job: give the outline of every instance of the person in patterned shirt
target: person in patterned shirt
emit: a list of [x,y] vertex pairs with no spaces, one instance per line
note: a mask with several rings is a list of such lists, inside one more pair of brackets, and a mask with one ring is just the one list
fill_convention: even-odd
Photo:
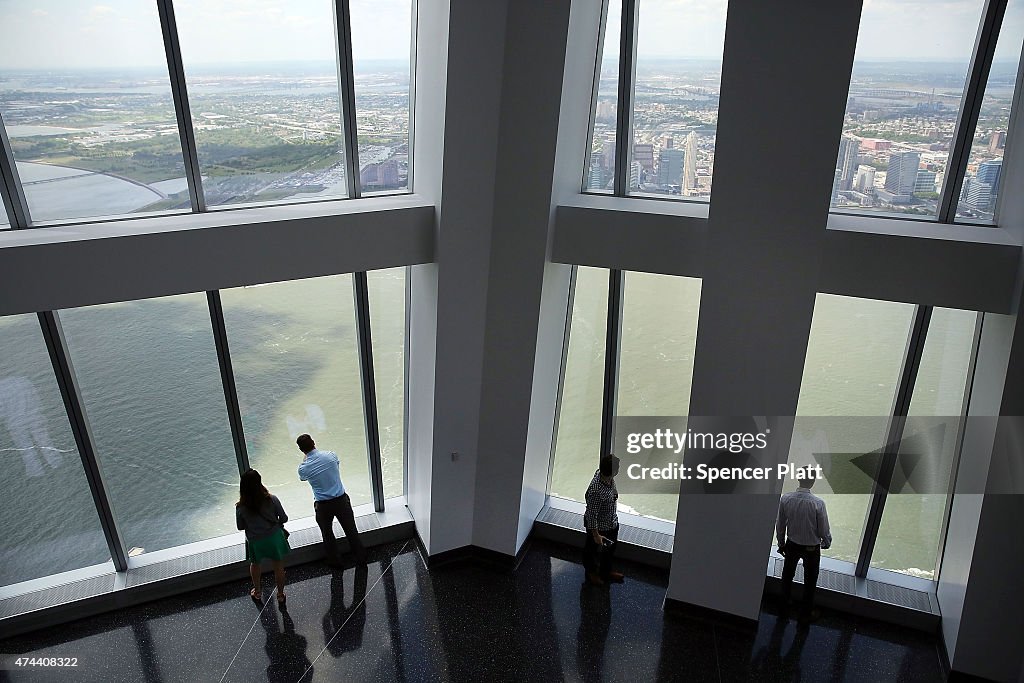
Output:
[[619,458],[613,455],[607,455],[602,458],[598,469],[585,494],[586,508],[584,519],[586,534],[584,554],[584,564],[587,580],[592,585],[603,586],[610,582],[622,583],[624,574],[611,570],[615,550],[619,525],[617,515],[617,491],[614,479],[619,467]]

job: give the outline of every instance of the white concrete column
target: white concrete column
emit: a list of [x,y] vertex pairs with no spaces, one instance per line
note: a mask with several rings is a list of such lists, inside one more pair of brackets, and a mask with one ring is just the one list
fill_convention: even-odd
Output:
[[[434,4],[447,4],[447,62],[444,70],[443,145],[439,162],[423,170],[416,161],[416,191],[421,192],[422,173],[441,172],[437,188],[438,227],[435,269],[416,268],[412,309],[410,386],[409,499],[420,535],[432,555],[474,546],[514,556],[520,544],[521,519],[539,511],[535,495],[546,486],[543,414],[536,414],[529,468],[526,457],[550,222],[570,0],[453,0],[449,3],[427,0],[420,8],[421,23]],[[549,373],[551,365],[550,347],[560,357],[561,334],[557,325],[561,273],[554,273],[549,290],[544,336],[538,372]],[[557,381],[538,394],[538,406],[552,402]],[[436,39],[421,24],[420,44]],[[425,88],[438,87],[417,79],[417,99]],[[436,331],[436,344],[431,350],[428,335]],[[524,482],[532,494],[524,503]],[[417,140],[426,134],[418,121]]]
[[[796,408],[817,285],[831,189],[859,24],[861,0],[823,3],[811,0],[766,3],[760,0],[731,0],[728,9],[715,161],[690,407],[691,427],[700,427],[701,417],[756,416],[793,416]],[[772,494],[716,495],[684,483],[679,502],[668,599],[748,618],[757,617],[765,578],[765,566],[778,502],[778,486]],[[789,435],[775,433],[777,458],[785,458]],[[691,451],[685,458],[692,467],[699,456]]]

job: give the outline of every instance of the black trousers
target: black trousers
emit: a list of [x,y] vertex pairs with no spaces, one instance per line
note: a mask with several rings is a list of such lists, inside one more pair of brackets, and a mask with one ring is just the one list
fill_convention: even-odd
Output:
[[799,545],[787,540],[785,546],[786,552],[782,577],[782,598],[784,604],[788,604],[791,594],[792,584],[798,561],[803,559],[804,569],[804,581],[803,604],[805,609],[809,610],[813,604],[820,563],[820,546],[807,546]]
[[315,518],[322,534],[325,553],[328,560],[338,561],[338,554],[332,526],[333,520],[337,518],[349,542],[350,548],[358,563],[366,563],[366,552],[360,541],[349,496],[347,493],[341,496],[327,500],[315,502]]
[[[604,580],[608,579],[612,570],[612,563],[617,543],[602,548],[594,541],[592,533],[587,531],[584,552],[584,567],[588,573],[595,573]],[[616,526],[613,530],[599,530],[600,535],[613,541],[617,541],[618,527]]]

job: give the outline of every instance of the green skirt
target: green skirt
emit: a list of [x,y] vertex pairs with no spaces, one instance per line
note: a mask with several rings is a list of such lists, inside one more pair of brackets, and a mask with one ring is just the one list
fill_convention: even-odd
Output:
[[251,564],[258,564],[262,559],[281,560],[291,550],[281,528],[278,528],[268,536],[261,539],[246,541],[246,560]]

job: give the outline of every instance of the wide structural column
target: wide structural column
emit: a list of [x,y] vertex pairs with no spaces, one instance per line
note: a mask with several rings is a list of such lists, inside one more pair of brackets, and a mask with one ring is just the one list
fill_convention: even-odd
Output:
[[[1024,640],[1024,594],[1019,581],[1024,572],[1024,537],[1020,529],[1024,514],[1024,283],[1024,258],[1019,265],[1013,312],[1009,315],[985,314],[968,409],[968,418],[940,569],[937,595],[942,615],[942,635],[952,671],[999,681],[1024,681],[1024,653],[1019,646]],[[1024,180],[1024,93],[1024,70],[1018,76],[1013,112],[1003,164],[1002,188],[1017,188]],[[1024,193],[1003,191],[996,222],[1019,242],[1024,241]]]
[[[417,76],[417,100],[443,92],[443,126],[426,129],[418,119],[416,155],[423,137],[443,128],[443,144],[424,140],[426,158],[416,160],[416,190],[436,193],[437,224],[436,264],[414,271],[410,329],[409,502],[422,540],[431,556],[474,546],[512,557],[518,548],[536,348],[549,231],[562,79],[571,0],[423,0],[420,4],[419,49],[446,34],[446,55],[431,54],[424,77]],[[531,470],[546,469],[544,462],[532,462]],[[441,183],[422,176],[434,173]]]
[[[690,429],[712,424],[716,429],[752,427],[751,416],[791,416],[795,413],[818,280],[825,228],[861,12],[861,0],[766,2],[762,0],[731,0],[728,7],[715,165],[690,404]],[[679,500],[668,599],[753,619],[759,610],[780,486],[773,484],[762,493],[722,495],[684,481]],[[781,425],[775,425],[773,458],[785,459],[790,435]],[[703,455],[688,451],[686,460],[692,467]]]

